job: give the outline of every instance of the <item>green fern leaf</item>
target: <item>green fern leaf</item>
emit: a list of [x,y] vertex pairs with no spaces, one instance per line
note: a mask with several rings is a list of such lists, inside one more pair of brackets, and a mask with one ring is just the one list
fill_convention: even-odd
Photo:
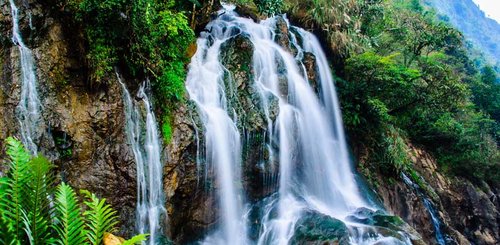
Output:
[[130,239],[123,242],[122,245],[127,245],[142,244],[142,242],[146,241],[148,234],[140,234],[135,236]]
[[30,176],[30,180],[27,185],[26,193],[28,197],[24,205],[26,210],[26,218],[25,223],[25,229],[28,233],[28,237],[32,238],[31,243],[35,245],[45,245],[51,240],[49,227],[50,227],[51,206],[49,197],[53,192],[53,178],[51,172],[53,166],[46,158],[38,156],[29,161]]
[[5,218],[4,213],[5,210],[1,207],[4,207],[3,203],[5,202],[5,198],[7,197],[8,179],[7,177],[3,177],[1,178],[0,179],[0,244],[9,244],[7,245],[17,244],[17,243],[12,232],[9,228],[9,224]]
[[55,214],[53,227],[58,236],[53,244],[64,245],[83,245],[87,244],[86,239],[87,239],[85,227],[81,212],[75,192],[70,186],[62,182],[58,187],[55,197]]
[[11,137],[6,139],[7,149],[7,154],[9,157],[9,171],[7,175],[7,181],[4,194],[5,196],[0,202],[0,209],[3,210],[3,218],[5,223],[7,223],[7,228],[13,234],[13,238],[12,242],[17,243],[26,243],[26,235],[24,230],[23,215],[23,205],[27,200],[29,198],[26,192],[27,188],[27,184],[30,180],[30,170],[29,168],[30,154],[26,151],[21,142]]
[[84,213],[86,220],[88,232],[87,237],[91,245],[100,245],[103,239],[106,232],[112,233],[116,224],[118,223],[117,220],[116,211],[111,208],[111,206],[106,204],[104,198],[102,199],[97,198],[96,195],[91,193],[87,191],[81,191],[85,196],[86,194],[88,200],[84,202],[88,209]]

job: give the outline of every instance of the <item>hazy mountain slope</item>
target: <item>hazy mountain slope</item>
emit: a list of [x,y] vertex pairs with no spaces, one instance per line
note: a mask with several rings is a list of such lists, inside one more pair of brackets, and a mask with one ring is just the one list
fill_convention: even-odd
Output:
[[494,20],[487,17],[483,11],[471,0],[424,0],[429,4],[435,7],[439,13],[447,16],[442,16],[446,21],[446,19],[456,27],[463,32],[467,39],[471,41],[486,54],[485,55],[494,60],[494,64],[500,62],[500,24]]

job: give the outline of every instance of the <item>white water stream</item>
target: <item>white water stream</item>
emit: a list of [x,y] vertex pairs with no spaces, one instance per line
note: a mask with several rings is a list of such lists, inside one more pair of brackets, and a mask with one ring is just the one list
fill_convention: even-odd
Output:
[[13,0],[9,0],[10,4],[13,23],[12,33],[13,33],[12,41],[18,48],[20,54],[21,76],[21,90],[20,101],[17,107],[17,115],[20,127],[21,140],[29,152],[36,155],[38,150],[36,141],[40,135],[39,126],[42,122],[41,112],[42,107],[37,90],[37,82],[34,57],[32,51],[24,44],[19,27],[19,10]]
[[125,129],[128,141],[135,157],[137,176],[137,210],[136,215],[137,231],[140,233],[149,233],[149,245],[158,244],[157,240],[161,232],[161,218],[167,214],[164,208],[164,199],[162,179],[161,146],[155,117],[152,109],[150,100],[145,91],[147,81],[140,87],[137,96],[142,101],[134,101],[128,91],[119,74],[117,74],[118,80],[123,90],[123,95],[126,125]]

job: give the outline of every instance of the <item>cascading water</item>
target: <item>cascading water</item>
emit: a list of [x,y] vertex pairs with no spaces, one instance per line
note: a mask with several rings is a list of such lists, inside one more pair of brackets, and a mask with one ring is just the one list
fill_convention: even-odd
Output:
[[19,10],[13,0],[9,0],[10,4],[13,23],[12,33],[13,32],[12,41],[18,48],[20,54],[21,74],[21,90],[20,101],[17,109],[21,138],[24,145],[31,153],[36,154],[38,150],[35,142],[39,136],[38,129],[42,119],[41,116],[41,111],[42,107],[37,90],[37,82],[33,55],[31,50],[25,45],[22,39],[19,26]]
[[[404,238],[383,237],[372,227],[351,221],[356,210],[364,207],[371,208],[358,189],[350,162],[344,135],[340,111],[329,65],[318,41],[313,34],[288,24],[290,47],[284,48],[275,42],[278,16],[256,23],[249,19],[238,16],[231,5],[219,12],[218,18],[209,23],[197,42],[198,49],[191,62],[186,84],[190,97],[197,105],[204,127],[206,168],[213,168],[220,187],[218,192],[221,214],[220,229],[206,239],[204,243],[219,244],[289,244],[294,234],[294,228],[299,220],[306,213],[312,211],[338,219],[348,226],[351,244],[368,244],[379,242],[390,244],[403,244],[409,241]],[[277,144],[277,149],[267,147],[270,158],[279,160],[279,187],[278,194],[266,199],[258,238],[253,241],[247,233],[248,228],[245,221],[247,217],[239,184],[242,153],[240,137],[245,130],[237,127],[238,116],[228,100],[228,94],[234,93],[234,86],[230,83],[225,85],[224,76],[228,71],[220,61],[221,48],[227,41],[239,35],[247,37],[253,45],[252,65],[253,71],[253,87],[260,99],[259,106],[267,122],[268,145]],[[319,96],[308,79],[307,69],[302,61],[306,53],[315,55],[315,59]],[[280,110],[276,118],[271,117],[271,112],[276,104]],[[288,49],[295,50],[296,55],[292,55]]]
[[231,244],[246,244],[246,231],[245,222],[241,219],[243,214],[242,207],[241,194],[235,185],[236,179],[240,175],[241,149],[240,135],[236,125],[229,115],[223,79],[224,75],[224,68],[219,59],[221,44],[230,37],[229,34],[220,32],[212,45],[208,39],[208,35],[199,39],[197,43],[198,49],[192,60],[186,83],[187,89],[191,98],[198,106],[202,119],[205,131],[206,169],[212,168],[216,169],[217,180],[220,184],[220,190],[218,194],[221,208],[221,227],[216,236],[207,239],[206,243]]
[[413,188],[422,199],[423,203],[430,215],[434,228],[436,240],[437,244],[442,245],[448,244],[446,242],[446,240],[444,234],[442,231],[441,226],[441,221],[437,212],[434,206],[430,200],[422,193],[421,188],[410,179],[407,175],[403,173],[402,177],[404,181],[409,187]]
[[[126,125],[125,129],[128,141],[134,154],[136,164],[137,176],[137,228],[139,233],[149,233],[149,245],[158,244],[157,240],[161,231],[160,218],[167,213],[163,206],[164,200],[164,196],[162,188],[162,173],[161,148],[156,121],[151,105],[150,101],[145,91],[146,82],[140,88],[136,96],[142,100],[142,106],[137,102],[133,101],[125,85],[117,73],[118,80],[123,90],[123,95]],[[145,111],[146,115],[141,112]]]

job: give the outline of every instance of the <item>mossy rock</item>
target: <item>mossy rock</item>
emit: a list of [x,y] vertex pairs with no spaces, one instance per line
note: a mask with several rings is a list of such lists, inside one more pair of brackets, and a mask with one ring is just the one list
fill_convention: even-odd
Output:
[[373,226],[377,226],[387,228],[393,230],[402,230],[402,226],[406,223],[399,217],[386,214],[381,211],[375,211],[365,208],[359,208],[354,214],[348,217],[349,220],[358,223]]
[[387,214],[381,211],[374,211],[367,208],[359,208],[351,215],[347,217],[347,220],[356,223],[369,226],[371,231],[374,235],[379,234],[385,237],[392,237],[403,242],[409,238],[413,244],[424,244],[421,237],[413,228],[403,221],[400,217]]
[[291,240],[291,244],[303,245],[328,244],[348,244],[349,236],[349,232],[347,226],[341,221],[332,217],[313,211],[309,211],[298,220],[294,230],[294,234]]

